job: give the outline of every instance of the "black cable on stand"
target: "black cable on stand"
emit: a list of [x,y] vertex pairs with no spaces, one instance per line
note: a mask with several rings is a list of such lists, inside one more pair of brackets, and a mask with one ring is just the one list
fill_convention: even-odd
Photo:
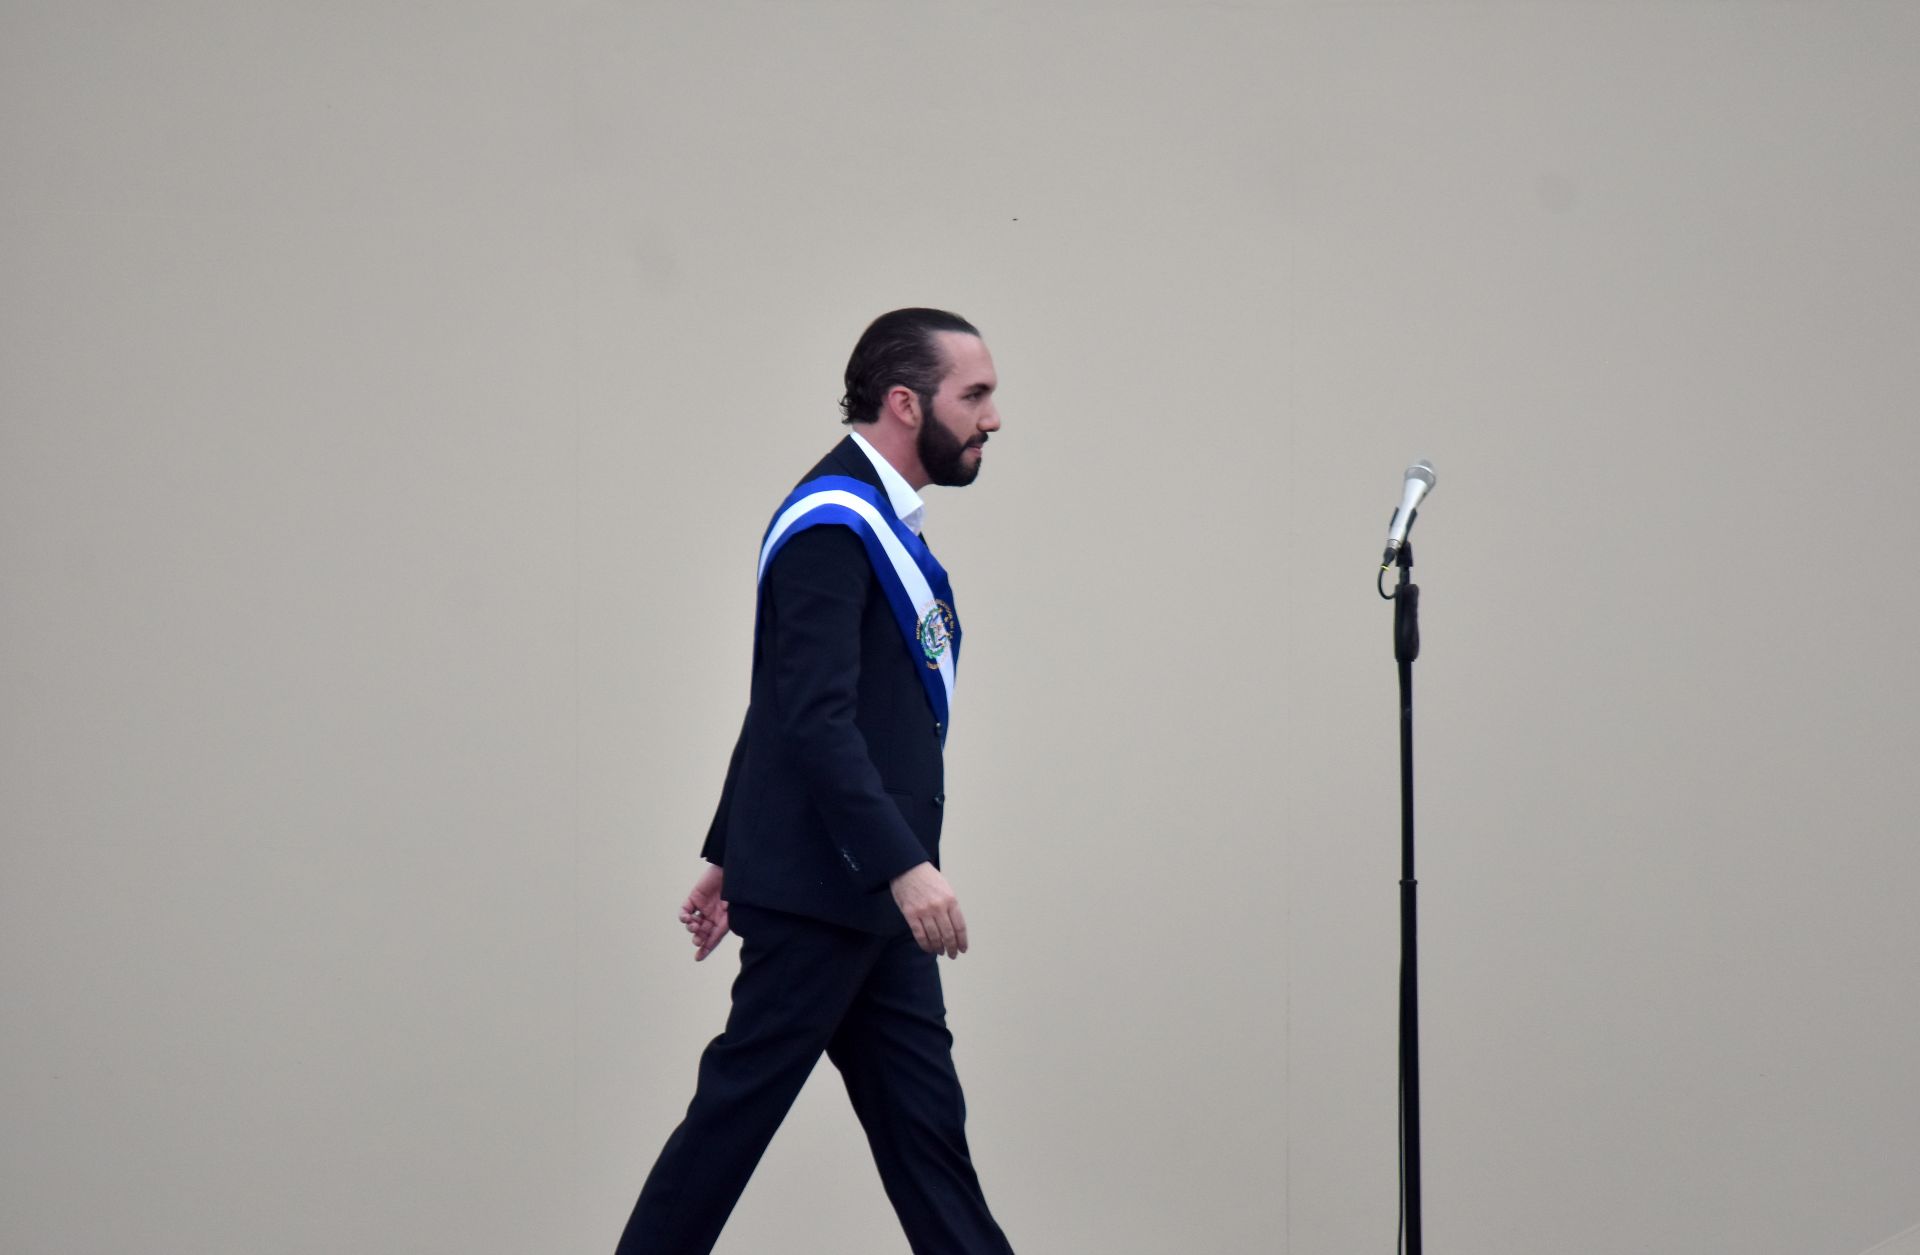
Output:
[[1419,1069],[1418,1040],[1417,889],[1414,854],[1412,662],[1419,656],[1418,585],[1409,582],[1413,559],[1410,545],[1402,544],[1395,559],[1400,573],[1394,593],[1394,637],[1400,700],[1400,743],[1402,810],[1402,872],[1400,885],[1402,959],[1399,994],[1399,1076],[1403,1219],[1406,1255],[1422,1255],[1422,1234]]
[[[1401,965],[1399,996],[1399,1129],[1401,1172],[1401,1216],[1406,1255],[1423,1255],[1422,1225],[1418,1027],[1417,896],[1414,850],[1413,730],[1412,665],[1419,655],[1419,587],[1411,582],[1413,559],[1408,537],[1417,516],[1417,506],[1436,481],[1431,465],[1423,461],[1408,469],[1402,501],[1390,524],[1387,546],[1377,583],[1381,596],[1394,602],[1394,652],[1399,680],[1402,856],[1400,887]],[[1390,595],[1383,586],[1387,569],[1398,566],[1398,583]]]

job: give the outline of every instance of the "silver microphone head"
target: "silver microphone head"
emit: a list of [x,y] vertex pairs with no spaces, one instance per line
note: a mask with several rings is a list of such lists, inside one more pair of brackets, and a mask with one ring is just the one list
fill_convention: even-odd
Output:
[[1409,467],[1405,474],[1402,500],[1391,521],[1382,565],[1391,564],[1400,548],[1404,545],[1416,511],[1423,497],[1431,491],[1437,481],[1434,470],[1428,461],[1422,459]]

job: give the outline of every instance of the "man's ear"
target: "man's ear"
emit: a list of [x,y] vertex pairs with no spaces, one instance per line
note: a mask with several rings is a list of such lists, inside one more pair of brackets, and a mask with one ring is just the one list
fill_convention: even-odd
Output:
[[884,406],[891,415],[911,430],[917,430],[922,420],[919,397],[911,388],[898,385],[889,389],[885,395]]

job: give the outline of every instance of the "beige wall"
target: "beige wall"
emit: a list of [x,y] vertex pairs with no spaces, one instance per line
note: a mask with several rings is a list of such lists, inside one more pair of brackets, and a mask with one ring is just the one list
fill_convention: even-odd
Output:
[[[929,529],[957,580],[970,641],[951,748],[950,866],[977,938],[947,985],[984,1183],[1022,1252],[1364,1252],[1393,1244],[1397,806],[1389,619],[1370,569],[1406,461],[1432,457],[1441,481],[1416,535],[1427,635],[1419,682],[1428,1243],[1447,1252],[1855,1255],[1920,1223],[1920,935],[1910,766],[1920,599],[1904,562],[1920,389],[1920,12],[1908,3],[636,3],[55,5],[0,3],[0,1245],[20,1254],[608,1251],[724,1010],[732,953],[695,968],[673,923],[745,696],[753,545],[776,498],[836,435],[837,370],[866,319],[900,303],[948,305],[982,324],[1001,364],[1007,427],[972,491],[934,494]],[[803,1255],[903,1249],[831,1070],[822,1070],[772,1149],[720,1249]]]

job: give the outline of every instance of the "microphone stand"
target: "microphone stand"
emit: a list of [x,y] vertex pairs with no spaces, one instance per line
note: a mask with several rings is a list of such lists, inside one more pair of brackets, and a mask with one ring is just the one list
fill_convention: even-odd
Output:
[[[1394,602],[1394,649],[1399,683],[1402,816],[1401,935],[1401,969],[1399,993],[1399,1068],[1401,1183],[1401,1203],[1406,1255],[1422,1255],[1422,1223],[1418,1030],[1417,906],[1414,849],[1412,664],[1419,655],[1418,586],[1410,582],[1413,559],[1410,543],[1402,543],[1395,558],[1400,578],[1390,599]],[[1409,519],[1409,531],[1417,516],[1417,510]]]

